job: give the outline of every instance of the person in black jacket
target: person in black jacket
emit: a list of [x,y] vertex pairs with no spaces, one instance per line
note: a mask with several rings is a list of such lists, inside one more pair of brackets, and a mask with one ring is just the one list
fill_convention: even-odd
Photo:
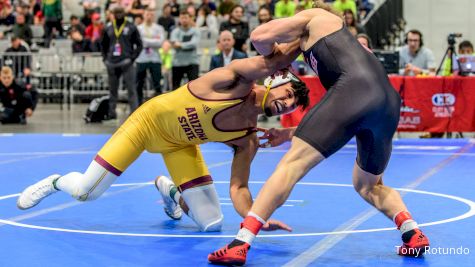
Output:
[[4,124],[9,123],[19,123],[26,124],[26,118],[32,116],[34,107],[34,101],[31,93],[24,87],[15,82],[12,69],[8,67],[2,67],[0,73],[0,123]]
[[231,9],[230,17],[228,21],[224,21],[220,26],[220,32],[225,31],[223,30],[228,30],[233,33],[234,38],[235,42],[234,48],[239,51],[246,53],[247,47],[246,41],[249,37],[249,24],[246,22],[241,20],[243,16],[244,12],[244,8],[240,5],[236,5]]
[[122,75],[128,91],[128,98],[131,114],[138,106],[138,100],[135,85],[135,73],[134,62],[139,55],[143,48],[140,34],[136,26],[125,19],[126,14],[123,7],[117,6],[112,11],[114,19],[107,26],[104,33],[102,41],[102,52],[103,60],[107,68],[109,79],[110,98],[109,103],[109,119],[117,119],[116,106],[118,95],[119,80]]

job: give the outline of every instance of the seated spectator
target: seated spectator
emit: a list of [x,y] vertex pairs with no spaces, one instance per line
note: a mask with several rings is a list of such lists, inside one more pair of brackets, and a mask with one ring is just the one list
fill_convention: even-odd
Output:
[[230,15],[229,20],[222,22],[220,26],[220,32],[225,30],[229,30],[233,34],[235,41],[234,48],[242,52],[246,53],[247,49],[247,45],[246,42],[249,37],[249,23],[242,21],[243,13],[244,15],[244,11],[243,6],[237,5],[232,8]]
[[275,5],[276,1],[274,0],[265,0],[265,3],[260,6],[259,8],[265,8],[269,10],[271,15],[275,14]]
[[400,56],[400,69],[399,74],[407,76],[426,75],[435,75],[435,65],[434,56],[431,50],[427,48],[423,47],[423,42],[422,33],[417,30],[411,30],[406,35],[406,39],[405,41],[406,45],[401,48],[399,52]]
[[[84,38],[84,37],[79,30],[75,29],[73,30],[72,30],[70,34],[71,38],[73,41],[72,45],[72,49],[73,53],[82,53],[93,52],[91,48],[92,47],[91,42],[89,39]],[[100,52],[100,50],[98,51],[93,51],[96,52]]]
[[223,19],[229,19],[230,13],[231,13],[234,6],[236,5],[233,0],[223,0],[219,5],[217,9],[218,15],[223,17]]
[[20,14],[24,15],[25,19],[25,23],[29,25],[32,25],[34,21],[33,19],[33,15],[30,12],[30,8],[28,3],[20,3],[16,8],[16,14]]
[[357,22],[355,17],[351,9],[348,9],[344,10],[343,14],[345,21],[346,27],[352,32],[354,36],[361,33],[365,33],[363,26],[358,23]]
[[[258,24],[260,25],[268,22],[272,20],[273,19],[271,11],[265,6],[261,6],[258,11],[257,15],[258,19]],[[252,51],[256,51],[254,46],[253,45],[252,41],[251,44],[250,50]]]
[[127,16],[130,18],[135,22],[135,18],[137,17],[141,17],[143,20],[144,11],[145,13],[146,6],[142,4],[142,1],[138,0],[133,0],[131,7],[128,11],[128,12]]
[[227,66],[232,60],[237,59],[247,58],[247,55],[245,53],[238,51],[233,48],[235,41],[233,35],[230,31],[225,30],[220,33],[219,40],[219,46],[221,50],[221,53],[212,56],[210,64],[210,71],[216,68]]
[[333,3],[333,8],[341,13],[343,13],[346,9],[350,9],[352,12],[355,18],[358,16],[357,11],[356,4],[354,0],[335,0]]
[[196,27],[200,28],[201,29],[207,29],[214,38],[215,39],[218,34],[219,30],[218,20],[216,16],[212,14],[212,13],[211,9],[206,5],[202,5],[198,11],[198,14],[196,22]]
[[7,26],[11,25],[15,23],[15,18],[13,15],[13,8],[10,2],[10,0],[0,0],[0,25],[7,25]]
[[100,21],[100,14],[98,13],[94,13],[91,17],[92,21],[91,25],[90,25],[86,28],[84,38],[88,40],[89,40],[91,47],[90,46],[91,52],[100,52],[102,51],[101,46],[101,40],[104,28],[104,24]]
[[244,8],[244,16],[246,21],[248,22],[252,21],[250,20],[255,17],[257,13],[258,9],[257,1],[253,0],[241,0],[240,3]]
[[171,5],[167,4],[165,4],[162,9],[162,14],[159,18],[158,20],[158,24],[162,26],[165,30],[167,34],[167,39],[171,38],[170,37],[170,34],[174,28],[175,26],[175,20],[172,15],[172,9]]
[[[442,75],[444,76],[457,75],[459,74],[459,66],[457,57],[453,54],[452,56],[448,55],[443,64],[443,71]],[[458,46],[458,55],[474,55],[475,57],[473,44],[469,41],[467,40],[463,40],[465,41],[460,42]],[[452,70],[451,68],[452,65]]]
[[209,0],[202,0],[202,2],[200,6],[198,8],[199,11],[202,7],[207,6],[210,10],[212,14],[216,15],[216,12],[217,8],[215,3]]
[[313,0],[301,0],[303,1],[299,1],[299,5],[302,6],[303,6],[304,10],[308,9],[313,8]]
[[0,102],[3,106],[0,110],[0,123],[4,124],[11,123],[19,123],[26,124],[26,118],[33,116],[34,102],[32,94],[25,87],[21,86],[14,81],[14,76],[10,67],[2,67],[0,71]]
[[296,7],[296,5],[294,1],[288,0],[280,0],[276,3],[275,8],[274,18],[282,18],[289,17],[295,15],[297,5]]
[[358,8],[359,12],[359,17],[362,19],[366,17],[370,12],[373,8],[374,7],[374,3],[373,3],[369,0],[359,0]]
[[167,6],[171,7],[170,8],[170,12],[171,16],[175,17],[175,18],[179,17],[180,9],[180,4],[178,4],[178,0],[168,0],[168,4],[167,2],[164,7]]
[[25,20],[25,16],[22,14],[17,14],[16,19],[16,24],[13,26],[12,31],[13,35],[18,37],[24,41],[30,46],[32,44],[31,41],[33,37],[33,35],[32,31],[30,27],[26,22]]
[[72,30],[77,30],[83,34],[84,36],[85,32],[85,27],[76,15],[71,15],[70,18],[70,23],[71,25],[68,34],[70,34]]
[[371,51],[372,49],[372,47],[371,40],[369,36],[363,33],[361,33],[356,36],[356,37],[358,41],[362,46],[367,48],[367,49]]
[[[27,53],[29,53],[29,49],[22,44],[22,40],[15,36],[11,38],[11,46],[4,52],[7,54],[4,58],[4,65],[9,66],[14,72],[13,74],[17,77],[29,77],[31,73],[31,56]],[[17,53],[20,55],[13,55]]]

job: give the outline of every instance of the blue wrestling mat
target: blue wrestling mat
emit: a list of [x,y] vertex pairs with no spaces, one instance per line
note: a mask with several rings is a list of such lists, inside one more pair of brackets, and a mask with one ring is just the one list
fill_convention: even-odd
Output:
[[[241,219],[233,209],[228,192],[232,151],[222,144],[209,144],[202,146],[203,153],[216,184],[225,218],[223,233],[201,234],[192,221],[185,216],[181,221],[172,221],[165,215],[159,194],[151,182],[156,176],[167,173],[160,155],[145,153],[130,167],[102,197],[95,201],[84,203],[76,201],[64,193],[57,193],[30,210],[24,211],[16,209],[16,197],[25,187],[53,173],[64,174],[73,171],[83,172],[108,137],[104,135],[44,135],[2,134],[0,140],[0,266],[208,266],[206,255],[231,240],[237,232]],[[431,241],[432,248],[423,258],[404,258],[396,255],[396,246],[401,244],[400,233],[393,228],[394,224],[363,201],[351,186],[351,174],[356,154],[356,144],[351,142],[339,152],[315,168],[297,185],[286,203],[272,217],[284,221],[293,228],[293,232],[265,232],[255,241],[248,257],[247,266],[475,266],[475,141],[457,139],[453,140],[395,140],[392,158],[384,178],[385,184],[400,190],[409,209]],[[253,162],[250,185],[254,197],[290,145],[286,145],[273,149],[260,150]]]

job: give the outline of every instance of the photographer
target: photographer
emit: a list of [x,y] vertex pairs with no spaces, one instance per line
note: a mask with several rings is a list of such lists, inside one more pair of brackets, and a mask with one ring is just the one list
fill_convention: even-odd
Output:
[[[442,75],[444,76],[457,75],[459,74],[459,66],[457,60],[458,60],[455,54],[451,55],[448,54],[443,64],[443,71]],[[475,57],[473,45],[470,41],[467,40],[461,41],[458,46],[458,55],[474,55]]]
[[0,123],[4,124],[9,123],[17,123],[26,124],[26,118],[32,116],[34,107],[34,103],[32,95],[26,88],[22,86],[15,82],[12,69],[8,67],[2,67],[0,73],[0,102],[3,107],[0,107]]
[[399,74],[406,76],[429,75],[435,75],[436,66],[435,64],[433,52],[430,49],[423,47],[423,38],[422,33],[418,30],[410,30],[406,35],[406,39],[405,41],[406,45],[401,48],[399,52],[400,54],[400,67]]

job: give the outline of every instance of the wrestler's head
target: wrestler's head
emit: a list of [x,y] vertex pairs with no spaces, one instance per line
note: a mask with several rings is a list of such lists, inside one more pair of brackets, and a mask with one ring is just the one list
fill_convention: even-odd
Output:
[[264,82],[266,89],[261,106],[264,112],[268,116],[273,116],[285,114],[292,112],[298,107],[301,106],[303,111],[309,104],[309,99],[308,95],[309,91],[305,83],[296,76],[289,72],[286,78],[277,75],[273,80],[270,76]]

